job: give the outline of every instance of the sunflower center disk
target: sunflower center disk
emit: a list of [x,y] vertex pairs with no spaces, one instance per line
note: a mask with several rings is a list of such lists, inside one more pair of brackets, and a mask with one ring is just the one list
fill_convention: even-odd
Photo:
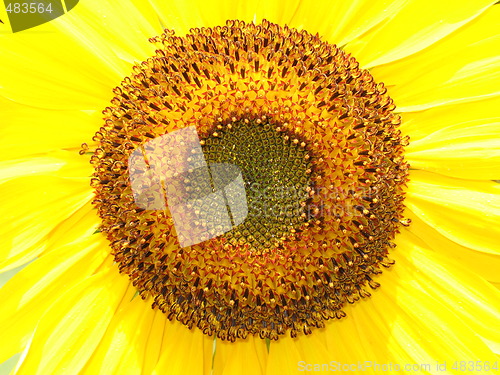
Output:
[[[328,319],[345,317],[344,306],[370,294],[367,289],[377,288],[376,275],[392,264],[387,253],[402,221],[404,190],[409,168],[403,157],[406,141],[397,128],[400,122],[383,84],[376,84],[368,71],[360,69],[355,59],[314,35],[265,22],[259,25],[230,20],[225,27],[192,30],[186,37],[175,37],[171,31],[151,40],[158,48],[155,56],[134,67],[134,75],[124,80],[110,106],[104,110],[105,123],[94,137],[96,144],[91,162],[96,169],[91,183],[96,193],[94,204],[102,220],[101,231],[107,236],[120,271],[128,275],[143,299],[151,300],[152,306],[191,328],[197,327],[207,334],[232,341],[250,334],[275,340],[288,332],[292,337],[323,327]],[[169,138],[175,134],[194,135],[172,143]]]

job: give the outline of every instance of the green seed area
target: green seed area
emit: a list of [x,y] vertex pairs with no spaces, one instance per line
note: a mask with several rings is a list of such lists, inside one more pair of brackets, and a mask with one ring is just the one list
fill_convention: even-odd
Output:
[[[273,125],[260,121],[241,120],[220,127],[202,142],[202,149],[208,166],[223,163],[236,166],[242,176],[245,188],[246,202],[248,212],[245,220],[223,236],[232,245],[247,246],[251,249],[265,250],[275,246],[308,220],[306,210],[311,181],[311,168],[310,157],[304,143],[281,132]],[[235,168],[219,168],[217,186],[228,185],[234,178]],[[203,195],[206,188],[200,184],[193,184],[193,192]]]

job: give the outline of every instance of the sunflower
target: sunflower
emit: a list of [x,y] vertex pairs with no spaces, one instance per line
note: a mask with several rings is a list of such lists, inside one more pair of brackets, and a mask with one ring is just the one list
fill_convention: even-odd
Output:
[[86,0],[57,20],[22,32],[2,35],[2,131],[1,190],[2,202],[0,271],[7,273],[22,267],[0,290],[0,362],[20,353],[14,374],[288,374],[323,371],[453,373],[498,371],[500,348],[500,225],[500,130],[499,8],[492,1],[457,2],[397,1],[306,2],[126,1],[115,4]]

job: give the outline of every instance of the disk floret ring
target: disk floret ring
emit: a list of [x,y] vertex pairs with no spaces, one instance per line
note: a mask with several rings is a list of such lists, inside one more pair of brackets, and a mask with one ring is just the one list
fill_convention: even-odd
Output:
[[120,272],[127,274],[141,297],[168,316],[192,328],[231,342],[252,335],[274,340],[284,335],[310,334],[329,320],[345,317],[344,306],[371,295],[369,290],[378,288],[377,275],[392,263],[388,255],[399,226],[409,224],[402,217],[405,185],[408,180],[408,165],[404,159],[404,147],[408,141],[398,130],[400,119],[383,83],[376,83],[368,71],[360,68],[355,58],[316,35],[264,21],[260,24],[229,20],[224,27],[194,29],[181,38],[170,31],[150,40],[157,47],[156,55],[133,67],[133,74],[116,87],[111,105],[104,110],[105,123],[96,134],[91,162],[95,169],[91,183],[95,190],[93,203],[102,221],[100,229],[109,241]]

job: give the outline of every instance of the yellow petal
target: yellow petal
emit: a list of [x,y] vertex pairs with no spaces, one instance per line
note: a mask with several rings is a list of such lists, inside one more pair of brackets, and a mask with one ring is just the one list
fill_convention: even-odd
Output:
[[[327,323],[325,332],[328,342],[328,354],[313,360],[304,360],[297,350],[302,338],[295,343],[285,342],[278,356],[272,357],[272,349],[281,345],[271,346],[270,363],[275,374],[281,368],[283,373],[298,373],[297,360],[302,360],[300,370],[314,372],[315,366],[321,374],[336,371],[375,374],[385,371],[389,373],[399,371],[388,369],[387,365],[400,366],[408,372],[437,373],[446,360],[449,373],[461,373],[450,368],[457,359],[470,360],[477,358],[490,361],[494,359],[492,351],[500,340],[494,328],[498,326],[500,306],[498,294],[489,284],[463,267],[458,266],[448,257],[439,254],[441,249],[432,250],[413,234],[411,226],[396,238],[398,246],[390,255],[396,259],[396,264],[376,279],[382,286],[373,292],[371,297],[344,308],[348,316],[340,321],[336,320]],[[303,347],[317,348],[322,345],[311,346],[304,343]]]
[[[340,320],[333,320],[328,322],[325,330],[328,346],[328,355],[322,359],[317,359],[315,363],[328,364],[331,371],[345,371],[372,374],[380,373],[380,370],[375,370],[373,364],[406,363],[412,363],[415,359],[405,351],[406,342],[394,340],[391,328],[391,319],[396,311],[385,307],[381,307],[377,303],[378,291],[372,291],[372,297],[364,299],[355,304],[343,306],[347,316]],[[382,282],[381,278],[376,280]]]
[[[96,231],[100,223],[100,220],[96,213],[95,209],[89,201],[85,205],[65,220],[57,225],[46,237],[45,248],[42,255],[50,252],[58,248],[74,242],[78,242],[84,239],[89,238],[96,233],[95,240],[98,241],[103,241],[104,237],[101,235],[97,235]],[[108,242],[104,241],[103,246],[108,250]]]
[[[422,241],[412,234],[410,226],[399,235],[396,242],[399,246],[393,255],[396,262],[393,272],[388,272],[388,280],[396,286],[395,300],[407,310],[408,315],[425,320],[428,327],[435,322],[435,330],[442,343],[435,339],[429,350],[436,346],[438,351],[448,347],[449,352],[448,357],[455,351],[455,358],[462,358],[468,360],[493,358],[486,348],[500,354],[500,332],[496,327],[500,326],[500,292],[478,275],[473,273],[464,265],[451,261],[451,257],[438,251],[432,251]],[[434,358],[446,359],[444,352],[440,358],[437,354]],[[387,290],[389,296],[394,295],[393,291]],[[459,350],[464,352],[459,356]],[[388,288],[395,288],[392,284]]]
[[127,295],[122,302],[116,314],[113,318],[104,336],[89,361],[80,373],[92,375],[101,374],[105,375],[110,374],[124,374],[134,375],[142,373],[146,344],[149,332],[152,326],[154,314],[149,302],[144,301],[138,296],[130,300]]
[[[400,310],[399,306],[395,306],[395,301],[385,305],[381,300],[378,291],[372,291],[372,297],[346,308],[347,317],[346,321],[351,323],[345,325],[344,321],[339,329],[340,338],[336,337],[335,332],[331,332],[330,338],[338,345],[354,347],[353,353],[349,353],[345,361],[336,361],[345,364],[364,363],[363,368],[369,373],[380,373],[376,366],[386,364],[397,364],[401,365],[415,363],[418,358],[404,349],[408,347],[409,341],[395,337],[393,329],[397,314]],[[382,288],[391,288],[384,283]],[[380,278],[376,280],[383,283],[384,279]],[[388,292],[393,293],[394,289]]]
[[[0,69],[3,79],[2,95],[16,102],[38,107],[55,109],[102,110],[112,96],[111,88],[119,84],[123,77],[130,74],[133,62],[143,60],[154,53],[154,49],[148,38],[162,32],[157,17],[150,12],[143,15],[147,6],[143,3],[122,2],[118,4],[88,0],[81,3],[67,14],[45,24],[26,32],[4,35],[0,40],[4,52]],[[23,74],[11,74],[21,70]]]
[[162,352],[162,342],[164,339],[164,335],[165,327],[167,323],[167,318],[165,314],[158,310],[152,310],[153,316],[152,325],[147,337],[144,356],[144,363],[143,374],[151,374],[156,366],[159,358]]
[[332,324],[327,324],[326,330],[320,330],[314,331],[310,336],[301,335],[293,339],[288,336],[281,337],[277,342],[271,342],[268,360],[267,371],[268,374],[291,374],[300,373],[303,371],[315,371],[309,369],[309,364],[323,363],[327,363],[334,360],[334,354],[328,351],[327,340],[328,329],[335,329]]
[[53,157],[45,156],[46,157],[16,159],[7,161],[0,161],[0,169],[1,173],[0,179],[0,183],[19,177],[30,175],[45,174],[51,175],[55,174],[65,166],[66,164],[65,160]]
[[409,209],[405,213],[405,217],[411,219],[410,231],[430,248],[437,253],[445,255],[450,258],[450,262],[465,265],[470,271],[479,275],[492,283],[500,283],[500,274],[498,271],[500,268],[500,254],[493,254],[475,250],[462,246],[456,242],[451,240],[437,231],[435,227],[427,224]]
[[[407,1],[401,0],[387,0],[381,1],[359,0],[353,1],[337,1],[333,2],[327,1],[302,1],[293,14],[291,20],[284,18],[283,22],[293,27],[304,29],[314,34],[317,33],[329,42],[342,46],[363,35],[368,31],[394,17],[400,12]],[[282,4],[278,2],[263,2],[263,4],[273,4],[278,7]]]
[[69,14],[56,20],[54,27],[71,36],[75,44],[82,46],[85,50],[97,56],[103,56],[107,65],[112,66],[116,63],[116,71],[122,72],[122,77],[131,73],[131,64],[142,61],[154,54],[154,46],[147,40],[163,31],[157,16],[147,2],[142,1],[104,2],[96,0],[88,0],[79,3]]
[[17,273],[0,291],[0,297],[2,301],[0,308],[0,328],[4,337],[0,342],[0,362],[7,359],[12,355],[22,350],[33,331],[39,319],[61,294],[62,290],[70,289],[86,277],[92,274],[103,262],[109,254],[106,244],[96,238],[89,238],[60,248],[36,260]]
[[463,246],[488,253],[495,254],[500,254],[500,225],[500,184],[489,181],[476,181],[460,180],[424,171],[411,171],[407,197],[405,204],[422,220],[433,227],[441,234]]
[[472,102],[433,107],[419,112],[405,112],[401,114],[402,122],[400,128],[404,135],[410,136],[410,146],[405,149],[412,149],[414,143],[419,142],[425,142],[426,137],[438,131],[446,131],[446,129],[455,126],[459,126],[466,127],[469,122],[474,121],[480,121],[486,123],[499,117],[498,108],[500,105],[500,96]]
[[[168,3],[157,1],[153,2],[153,7],[160,17],[163,25],[167,28],[175,30],[177,35],[183,35],[193,27],[208,27],[222,25],[229,19],[240,19],[248,22],[253,21],[259,23],[263,18],[279,24],[306,30],[312,33],[318,33],[328,41],[342,45],[366,32],[383,21],[392,17],[402,8],[405,2],[404,0],[381,1],[358,0],[332,3],[325,1],[308,1],[292,0],[287,2],[285,6],[277,1],[270,1],[254,0],[242,2],[232,2],[228,0],[211,0],[207,1],[195,0],[185,1],[175,0]],[[184,16],[189,13],[189,17]]]
[[488,0],[470,2],[465,0],[460,2],[423,0],[414,0],[407,2],[403,8],[395,16],[390,18],[380,27],[361,36],[347,45],[346,49],[353,54],[364,67],[368,68],[401,59],[420,51],[442,39],[462,26],[470,22],[496,2]]
[[29,346],[25,351],[15,373],[16,375],[41,373],[48,374],[66,373],[77,374],[81,370],[101,340],[120,302],[126,293],[129,282],[127,278],[119,274],[115,267],[106,267],[103,271],[86,279],[62,295],[44,315],[38,324],[32,340]]
[[500,178],[500,118],[487,123],[483,120],[479,120],[457,124],[430,134],[420,141],[412,142],[406,150],[406,157],[412,168],[420,169],[465,179],[479,179],[492,180]]
[[0,227],[0,269],[5,270],[16,267],[27,262],[35,257],[43,251],[46,245],[46,236],[60,223],[90,200],[92,192],[88,186],[88,179],[67,179],[50,176],[29,176],[8,181],[0,185],[0,196],[2,197]]
[[[183,1],[179,0],[174,0],[169,2],[157,1],[152,2],[152,6],[160,18],[162,25],[166,28],[175,31],[176,35],[185,35],[191,28],[202,27],[211,27],[220,25],[224,25],[227,20],[232,19],[239,19],[249,22],[253,20],[258,10],[267,6],[273,7],[276,4],[272,4],[257,6],[258,1],[253,0],[242,2],[232,2],[229,0],[204,1],[196,0]],[[287,6],[287,8],[295,9],[296,0],[292,0]],[[282,11],[284,7],[280,7]]]
[[213,343],[213,339],[203,334],[200,329],[194,328],[190,330],[184,325],[176,321],[166,321],[165,324],[164,334],[159,361],[152,374],[157,375],[167,374],[176,375],[187,374],[200,375],[209,373],[212,363]]
[[[68,245],[77,243],[80,247],[80,243],[93,235],[96,231],[100,222],[92,205],[89,202],[74,213],[68,218],[59,224],[48,234],[46,238],[44,251],[40,253],[39,257],[43,257],[43,255],[59,249]],[[6,274],[12,274],[5,282],[18,272],[25,265],[22,261],[16,262],[24,265],[12,269],[13,265],[8,266],[5,268],[10,270],[0,274],[1,277]],[[102,243],[102,248],[108,255],[109,251],[108,244],[101,235],[97,235],[91,238],[91,239]],[[0,286],[4,285],[0,281]]]
[[[306,1],[292,0],[287,2],[285,7],[281,2],[256,0],[235,3],[228,0],[215,0],[204,1],[198,0],[182,1],[178,0],[167,3],[157,1],[153,2],[153,7],[160,17],[163,25],[167,28],[175,30],[177,35],[183,35],[194,27],[208,27],[222,25],[229,19],[239,19],[249,22],[253,21],[259,23],[263,18],[279,24],[306,30],[312,33],[318,33],[327,40],[333,43],[344,44],[367,31],[384,20],[390,18],[402,8],[405,0],[379,1],[358,0],[347,2],[338,2],[334,4],[324,1]],[[189,13],[189,17],[184,16]]]
[[[77,155],[83,142],[93,146],[92,137],[102,124],[102,109],[91,111],[67,110],[69,111],[49,110],[22,105],[9,101],[0,102],[2,109],[2,132],[0,136],[3,146],[0,152],[0,160],[9,160],[35,156],[44,156],[51,151],[66,150]],[[82,157],[79,159],[88,161],[88,157]]]
[[[412,371],[419,372],[435,373],[439,364],[446,363],[445,369],[452,373],[457,374],[461,371],[453,371],[452,367],[457,358],[467,361],[473,361],[479,358],[484,361],[494,361],[495,355],[486,344],[460,319],[455,316],[452,310],[446,308],[436,309],[441,300],[431,297],[416,289],[400,289],[398,294],[381,292],[378,301],[380,311],[383,311],[381,305],[387,310],[395,310],[387,315],[391,330],[391,336],[388,341],[399,342],[406,351],[406,356],[412,358],[411,362],[395,361],[404,369],[407,364],[415,364],[418,370]],[[377,361],[380,365],[384,363]],[[388,283],[392,284],[388,278]]]
[[296,341],[288,336],[280,338],[277,342],[271,344],[267,366],[267,374],[293,374],[297,372],[301,362],[306,360],[301,355],[297,348]]
[[15,178],[24,176],[45,175],[64,177],[88,177],[92,175],[93,169],[89,162],[88,156],[79,155],[77,151],[65,151],[61,150],[50,152],[44,156],[32,157],[27,157],[19,159],[0,161],[0,169],[1,173],[0,180],[0,184],[4,182]]
[[[382,81],[389,87],[388,93],[394,100],[399,112],[409,112],[418,111],[445,104],[459,104],[500,95],[500,71],[498,67],[500,60],[498,53],[500,46],[500,37],[497,26],[497,21],[500,16],[500,10],[496,5],[488,9],[485,13],[446,38],[419,53],[393,63],[375,67],[371,71],[377,81]],[[444,5],[452,12],[459,9],[467,9],[465,5],[455,6]],[[466,2],[471,6],[481,6],[481,2]],[[427,18],[414,15],[416,20]]]
[[[478,276],[449,266],[445,257],[433,257],[434,252],[426,247],[418,238],[409,234],[410,228],[397,237],[398,247],[390,253],[397,263],[389,270],[385,270],[377,280],[382,286],[373,292],[371,297],[346,308],[347,318],[332,322],[327,326],[330,348],[338,348],[327,357],[317,363],[330,365],[330,371],[349,370],[358,373],[402,372],[429,373],[439,373],[445,361],[447,373],[461,373],[451,368],[457,359],[466,361],[480,358],[484,361],[495,359],[491,343],[499,339],[495,329],[499,320],[498,310],[499,300],[493,288]],[[485,324],[472,321],[474,315],[485,319]],[[440,285],[446,279],[445,287]]]
[[[109,101],[112,95],[111,88],[117,85],[122,77],[110,70],[108,65],[99,60],[99,54],[89,53],[75,43],[72,35],[56,31],[44,33],[30,33],[22,32],[1,36],[0,41],[2,52],[2,63],[0,67],[0,73],[3,78],[0,94],[6,98],[15,102],[35,107],[68,110],[102,110]],[[67,119],[68,127],[71,119]]]
[[266,374],[266,369],[268,353],[267,349],[266,342],[258,337],[251,336],[244,340],[240,340],[234,343],[220,340],[216,340],[216,346],[214,362],[214,375],[223,375]]

